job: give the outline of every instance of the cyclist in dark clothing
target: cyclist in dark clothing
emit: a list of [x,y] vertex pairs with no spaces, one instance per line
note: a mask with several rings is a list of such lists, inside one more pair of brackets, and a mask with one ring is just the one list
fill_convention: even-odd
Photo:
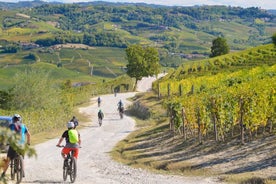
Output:
[[102,121],[104,117],[104,115],[102,111],[101,112],[101,108],[98,112],[98,117],[99,125],[101,126],[102,125]]
[[70,121],[70,122],[74,122],[75,128],[79,125],[78,120],[74,115],[71,120]]
[[102,101],[100,97],[99,96],[97,100],[98,104],[98,106],[99,108],[101,104],[101,100]]
[[124,106],[122,100],[120,100],[117,105],[118,107],[119,112],[123,113],[124,109]]

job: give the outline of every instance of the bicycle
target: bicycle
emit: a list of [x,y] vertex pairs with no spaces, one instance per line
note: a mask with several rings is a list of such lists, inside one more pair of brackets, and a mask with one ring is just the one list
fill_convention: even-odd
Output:
[[103,125],[102,124],[102,118],[98,118],[99,126]]
[[17,156],[10,161],[11,175],[11,179],[14,180],[15,180],[15,176],[16,178],[16,182],[17,184],[21,183],[24,173],[23,162],[23,156],[19,154],[17,154]]
[[124,109],[124,107],[120,107],[118,108],[120,119],[123,119]]
[[[64,158],[63,169],[63,180],[66,181],[67,179],[68,174],[70,176],[70,180],[73,184],[75,182],[77,175],[77,166],[76,162],[77,162],[75,157],[72,155],[74,155],[74,151],[70,151],[69,154],[68,153],[65,159]],[[58,146],[61,147],[65,147],[63,146]]]

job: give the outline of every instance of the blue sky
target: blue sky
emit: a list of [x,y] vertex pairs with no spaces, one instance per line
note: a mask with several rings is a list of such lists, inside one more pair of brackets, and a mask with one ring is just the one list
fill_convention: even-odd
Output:
[[[152,4],[167,5],[171,6],[175,5],[179,6],[183,6],[204,5],[224,5],[244,7],[244,8],[251,7],[259,7],[263,9],[276,9],[276,0],[104,0],[102,1],[117,2],[122,2],[139,3],[143,2],[144,3]],[[57,1],[66,3],[79,2],[85,2],[94,1],[92,0],[43,0],[46,1]],[[0,1],[9,2],[17,2],[21,0],[0,0]]]

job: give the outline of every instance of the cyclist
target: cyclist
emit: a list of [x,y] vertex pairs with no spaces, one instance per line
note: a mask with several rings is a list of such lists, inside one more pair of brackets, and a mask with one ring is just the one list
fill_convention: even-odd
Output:
[[98,107],[100,107],[101,103],[101,98],[99,96],[97,100],[98,103]]
[[120,100],[117,105],[118,107],[119,112],[123,113],[124,109],[124,105],[122,101],[123,100]]
[[[74,151],[74,155],[73,155],[77,160],[79,152],[79,148],[81,144],[80,134],[79,133],[75,128],[74,122],[71,122],[71,121],[67,123],[67,126],[68,130],[64,131],[56,146],[60,147],[60,145],[65,138],[66,143],[64,147],[61,152],[62,157],[63,157],[65,160],[68,153],[73,150]],[[76,135],[73,135],[75,140],[76,140],[75,142],[71,141],[71,136],[70,136],[72,131],[70,130],[75,130],[73,131],[77,133],[72,133]]]
[[70,121],[70,122],[74,122],[75,128],[79,125],[78,120],[74,115],[71,120]]
[[98,117],[99,125],[101,126],[102,125],[102,121],[104,117],[104,115],[102,111],[101,112],[101,108],[98,112]]
[[[20,135],[19,145],[24,145],[26,141],[26,136],[27,138],[27,144],[30,145],[30,138],[31,136],[26,125],[22,123],[22,119],[20,115],[19,114],[15,114],[12,118],[12,122],[9,126],[10,130],[14,132],[15,132]],[[1,175],[1,177],[4,177],[7,170],[8,169],[10,160],[14,159],[17,155],[18,153],[14,150],[15,149],[11,146],[10,145],[7,154],[7,158],[6,158],[4,163],[3,172]],[[25,173],[23,173],[23,177],[25,177]],[[24,166],[24,160],[23,162],[23,168]],[[24,159],[24,154],[23,157]]]

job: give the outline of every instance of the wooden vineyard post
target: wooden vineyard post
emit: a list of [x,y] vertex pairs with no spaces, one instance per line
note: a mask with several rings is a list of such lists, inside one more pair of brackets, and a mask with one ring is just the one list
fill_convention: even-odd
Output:
[[179,84],[179,96],[182,96],[182,84]]
[[170,91],[171,93],[170,88],[170,83],[168,83],[167,87],[168,97],[170,97]]
[[158,83],[158,90],[157,88],[158,92],[158,99],[162,98],[161,97],[160,92],[160,83]]
[[218,141],[218,137],[217,124],[216,109],[216,104],[214,103],[216,103],[214,99],[214,98],[211,99],[212,109],[212,116],[211,114],[212,118],[214,127],[215,141]]
[[202,140],[201,125],[200,110],[198,106],[196,109],[197,113],[197,117],[198,131],[198,139],[200,144],[202,144]]
[[241,144],[244,144],[244,126],[243,122],[244,110],[244,102],[243,98],[241,98],[239,99],[240,111],[240,118],[239,122],[240,126],[240,130]]
[[182,129],[182,133],[184,137],[184,140],[187,140],[187,134],[185,129],[186,127],[185,128],[185,123],[186,117],[185,119],[186,116],[184,106],[182,109],[182,122],[183,124]]

